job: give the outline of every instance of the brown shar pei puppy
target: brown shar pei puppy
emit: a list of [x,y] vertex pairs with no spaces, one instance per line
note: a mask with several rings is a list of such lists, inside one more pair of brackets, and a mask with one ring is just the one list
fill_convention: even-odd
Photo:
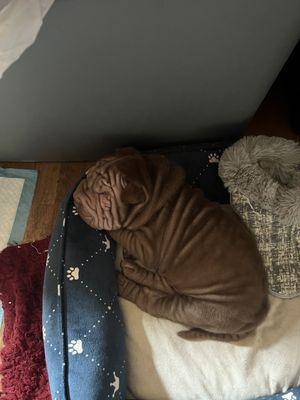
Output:
[[119,293],[124,298],[133,302],[143,310],[154,316],[165,318],[185,325],[193,329],[177,333],[183,338],[193,340],[201,338],[229,341],[239,339],[251,333],[264,318],[268,310],[267,283],[262,261],[253,238],[243,223],[232,211],[206,199],[200,189],[193,188],[186,183],[184,170],[161,155],[151,155],[143,156],[132,149],[125,149],[113,155],[102,159],[88,171],[86,178],[81,181],[74,194],[74,201],[79,214],[86,223],[97,229],[105,229],[124,251],[118,276]]

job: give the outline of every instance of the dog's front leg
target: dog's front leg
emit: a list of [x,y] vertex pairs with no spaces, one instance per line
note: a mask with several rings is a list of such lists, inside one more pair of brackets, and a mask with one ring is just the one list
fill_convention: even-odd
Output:
[[144,267],[139,265],[138,261],[131,260],[127,259],[121,261],[121,270],[126,277],[132,281],[133,281],[139,285],[145,286],[149,288],[154,289],[167,294],[174,295],[176,292],[170,285],[165,277],[161,276],[158,272],[153,272]]
[[[147,231],[141,230],[133,231],[125,229],[120,229],[115,231],[110,231],[109,233],[114,240],[123,248],[123,253],[120,259],[125,259],[134,260],[149,270],[155,272],[156,268],[157,262],[155,255],[156,254],[154,244],[156,243],[152,239],[147,236]],[[127,254],[124,258],[124,250]]]

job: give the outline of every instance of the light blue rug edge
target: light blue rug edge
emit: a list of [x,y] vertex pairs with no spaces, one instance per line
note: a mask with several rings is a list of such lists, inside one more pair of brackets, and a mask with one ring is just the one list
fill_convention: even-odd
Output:
[[25,179],[22,192],[17,211],[14,223],[9,240],[9,244],[17,244],[22,242],[25,232],[31,206],[34,194],[37,178],[37,171],[33,170],[28,170],[19,174],[19,177]]
[[[19,202],[17,211],[14,223],[9,240],[9,244],[15,244],[20,243],[23,239],[30,210],[35,190],[38,172],[35,170],[13,169],[11,168],[6,169],[4,168],[0,168],[0,177],[15,178],[20,178],[24,179],[24,183],[21,196]],[[0,327],[2,322],[3,316],[3,312],[0,301]]]

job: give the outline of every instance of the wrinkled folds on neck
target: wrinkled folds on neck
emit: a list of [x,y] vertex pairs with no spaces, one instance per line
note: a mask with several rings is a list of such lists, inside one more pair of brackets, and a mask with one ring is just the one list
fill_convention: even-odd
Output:
[[132,230],[136,229],[144,225],[171,199],[177,194],[185,182],[185,172],[181,167],[171,164],[167,158],[160,156],[151,155],[144,158],[145,162],[144,167],[148,171],[150,182],[145,186],[147,194],[146,201],[133,207],[132,208],[124,222],[123,227]]

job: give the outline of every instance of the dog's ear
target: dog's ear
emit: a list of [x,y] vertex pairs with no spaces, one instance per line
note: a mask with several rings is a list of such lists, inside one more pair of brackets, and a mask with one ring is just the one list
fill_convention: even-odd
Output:
[[132,182],[128,182],[124,188],[121,195],[121,199],[124,204],[128,204],[133,205],[139,204],[145,202],[146,198],[146,194],[144,189],[143,187]]
[[125,147],[123,148],[117,149],[116,154],[116,155],[121,156],[136,155],[140,153],[135,149],[132,147]]
[[144,203],[147,199],[147,193],[145,185],[145,176],[147,176],[147,166],[142,156],[138,151],[131,147],[127,147],[122,149],[118,150],[117,155],[120,156],[134,156],[127,158],[121,159],[118,165],[119,171],[122,177],[122,186],[121,199],[124,204],[128,204],[134,205]]

